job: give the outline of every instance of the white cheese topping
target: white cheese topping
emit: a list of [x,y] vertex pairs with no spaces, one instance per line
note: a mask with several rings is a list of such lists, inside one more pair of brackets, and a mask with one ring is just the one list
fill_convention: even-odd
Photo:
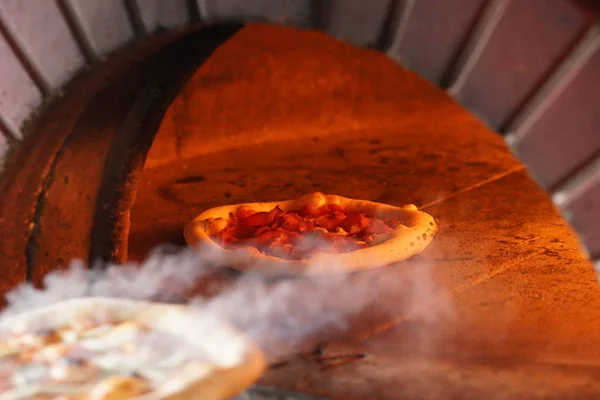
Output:
[[[28,347],[32,353],[32,359],[21,359],[22,367],[15,371],[9,370],[14,388],[1,394],[0,400],[14,400],[28,398],[36,394],[63,394],[88,393],[91,388],[106,390],[109,385],[133,385],[144,391],[151,390],[147,400],[165,396],[182,390],[193,382],[203,378],[216,368],[230,368],[241,363],[248,347],[246,339],[209,314],[181,307],[122,300],[79,299],[61,304],[60,309],[39,309],[23,318],[15,320],[18,332],[19,344]],[[88,317],[96,312],[95,303],[104,304],[98,309],[101,320]],[[15,349],[6,344],[5,355],[11,354]],[[107,318],[106,309],[112,302],[111,315]],[[98,387],[107,381],[106,386]]]

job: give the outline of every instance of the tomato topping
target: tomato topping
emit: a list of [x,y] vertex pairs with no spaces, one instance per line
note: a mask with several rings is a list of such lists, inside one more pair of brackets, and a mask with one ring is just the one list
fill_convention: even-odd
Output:
[[347,214],[346,218],[340,222],[339,226],[347,232],[352,234],[357,232],[368,226],[370,222],[371,218],[362,213],[358,212],[352,212]]
[[315,219],[316,226],[324,228],[328,230],[335,230],[346,217],[342,214],[337,214],[333,215],[324,215],[319,217]]
[[337,204],[327,204],[320,207],[308,205],[296,210],[284,211],[278,206],[269,211],[257,212],[246,207],[240,207],[235,214],[229,213],[226,227],[213,238],[226,248],[234,248],[252,246],[265,254],[281,258],[298,260],[309,258],[317,252],[344,253],[368,247],[374,236],[392,232],[400,224],[396,218],[382,219],[360,212],[346,212],[343,207]]
[[281,226],[282,228],[290,231],[299,232],[305,232],[309,228],[309,223],[297,214],[291,212],[282,216],[283,223]]
[[371,222],[369,226],[373,234],[382,234],[390,232],[394,230],[381,219],[377,218],[372,218]]

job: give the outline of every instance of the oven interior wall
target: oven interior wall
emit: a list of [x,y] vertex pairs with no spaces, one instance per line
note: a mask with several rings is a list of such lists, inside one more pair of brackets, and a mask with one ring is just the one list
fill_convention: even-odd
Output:
[[[548,197],[531,179],[522,164],[514,158],[502,140],[440,90],[373,51],[361,50],[322,34],[251,24],[222,46],[197,71],[170,106],[152,144],[130,216],[129,257],[141,261],[158,242],[183,246],[182,227],[198,213],[217,205],[294,198],[313,190],[400,205],[413,202],[439,219],[442,227],[430,247],[409,261],[356,275],[355,282],[369,281],[377,295],[377,302],[351,316],[347,332],[307,339],[302,348],[286,348],[263,377],[261,383],[337,398],[423,399],[428,398],[593,398],[600,393],[596,380],[600,363],[600,292],[591,263],[584,258],[576,238]],[[240,277],[226,269],[198,283],[199,294],[233,286]]]
[[[359,46],[377,49],[439,86],[448,88],[449,93],[495,130],[505,134],[511,148],[524,163],[538,184],[553,194],[553,199],[578,234],[591,260],[600,258],[600,241],[597,224],[600,219],[598,159],[600,148],[597,132],[600,125],[595,107],[599,89],[600,36],[598,29],[598,8],[595,2],[584,0],[535,0],[529,1],[461,0],[457,2],[382,0],[373,1],[351,0],[281,2],[270,0],[196,1],[174,0],[167,3],[151,0],[93,2],[87,1],[62,0],[45,2],[29,7],[15,1],[5,1],[0,4],[0,53],[3,63],[0,79],[0,160],[9,151],[19,154],[24,134],[33,130],[39,134],[36,116],[39,106],[62,94],[66,83],[82,71],[102,65],[118,49],[163,36],[164,32],[180,33],[190,28],[234,21],[261,21],[319,30]],[[30,235],[31,213],[24,217],[20,215],[12,231],[19,235]],[[37,190],[35,181],[30,191]]]

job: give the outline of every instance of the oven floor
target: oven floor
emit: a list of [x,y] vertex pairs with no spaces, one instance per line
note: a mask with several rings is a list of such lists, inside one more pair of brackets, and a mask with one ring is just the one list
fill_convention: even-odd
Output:
[[[129,258],[139,261],[158,243],[183,244],[182,227],[202,210],[221,204],[294,198],[314,190],[399,205],[413,202],[439,219],[442,227],[430,247],[422,254],[403,263],[363,273],[361,279],[399,282],[395,285],[374,286],[371,290],[380,292],[377,304],[352,315],[345,334],[307,340],[302,349],[287,349],[263,376],[260,383],[335,399],[600,399],[600,290],[592,265],[583,257],[576,238],[544,192],[540,190],[506,148],[502,139],[489,131],[441,91],[397,67],[382,56],[335,41],[320,34],[251,25],[222,47],[201,67],[168,111],[149,155],[131,217]],[[236,277],[224,273],[221,283],[226,286]]]

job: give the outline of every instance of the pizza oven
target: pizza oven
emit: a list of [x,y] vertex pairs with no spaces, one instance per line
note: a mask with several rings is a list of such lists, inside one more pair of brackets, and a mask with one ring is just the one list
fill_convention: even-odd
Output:
[[[0,194],[0,269],[2,294],[26,279],[40,285],[44,275],[77,259],[117,263],[142,260],[160,243],[184,247],[182,227],[199,213],[217,205],[290,199],[316,191],[396,205],[415,204],[441,221],[438,234],[426,251],[400,264],[362,273],[377,282],[398,282],[384,287],[372,286],[377,302],[352,314],[343,332],[311,340],[272,362],[252,398],[275,398],[284,389],[332,399],[385,399],[480,398],[591,399],[600,397],[600,292],[594,267],[600,268],[600,37],[597,2],[558,0],[376,0],[280,0],[51,0],[30,2],[3,0],[0,5]],[[222,270],[210,279],[224,287],[236,280],[237,274]]]

